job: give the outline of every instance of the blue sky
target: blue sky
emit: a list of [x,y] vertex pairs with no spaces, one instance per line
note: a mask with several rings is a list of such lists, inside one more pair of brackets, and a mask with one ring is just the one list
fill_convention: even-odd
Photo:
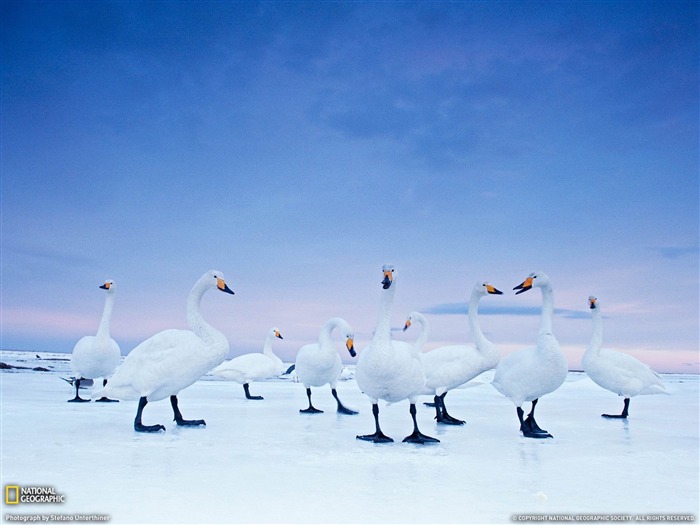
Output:
[[473,283],[484,278],[506,293],[482,300],[481,327],[504,353],[535,342],[541,297],[537,290],[516,297],[511,290],[532,271],[545,271],[553,281],[557,310],[553,327],[573,369],[592,334],[586,299],[597,294],[605,317],[605,342],[666,371],[698,372],[699,305],[698,58],[700,36],[698,2],[1,2],[2,348],[70,352],[79,337],[95,333],[105,298],[98,285],[113,278],[118,287],[111,332],[124,352],[162,328],[185,328],[185,299],[194,281],[208,269],[222,270],[236,296],[209,293],[202,303],[206,318],[228,336],[232,355],[259,350],[269,327],[278,326],[285,338],[276,348],[289,361],[301,345],[315,340],[325,319],[341,315],[354,327],[358,351],[368,342],[377,316],[382,263],[395,263],[399,276],[393,322],[399,328],[410,310],[426,311],[432,327],[430,346],[471,341],[464,312]]

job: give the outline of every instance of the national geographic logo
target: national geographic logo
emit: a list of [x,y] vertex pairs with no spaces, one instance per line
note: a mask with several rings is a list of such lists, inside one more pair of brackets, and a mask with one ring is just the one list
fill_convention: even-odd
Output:
[[5,485],[5,505],[32,504],[48,504],[65,503],[65,495],[57,493],[54,487],[48,486],[33,486]]

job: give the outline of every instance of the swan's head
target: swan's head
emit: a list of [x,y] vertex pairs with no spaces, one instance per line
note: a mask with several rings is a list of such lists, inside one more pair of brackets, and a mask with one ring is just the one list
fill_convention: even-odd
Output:
[[98,288],[103,289],[110,293],[114,293],[116,290],[116,286],[113,280],[106,280],[104,284]]
[[384,276],[382,281],[383,289],[389,289],[393,283],[395,278],[395,269],[393,265],[387,264],[388,265],[383,265],[382,269]]
[[351,333],[347,333],[346,336],[346,347],[351,357],[355,357],[356,356],[356,352],[354,348],[354,335]]
[[421,326],[425,327],[427,323],[427,319],[419,312],[414,311],[409,314],[404,326],[403,331],[406,331],[414,322],[418,322]]
[[284,339],[283,338],[278,328],[274,327],[270,330],[271,335],[277,338],[282,339]]
[[589,296],[588,300],[589,304],[589,308],[592,310],[594,310],[598,309],[598,301],[596,297],[594,296]]
[[234,292],[228,287],[226,283],[222,272],[215,270],[211,270],[203,276],[207,283],[221,291],[230,294],[234,294]]
[[548,276],[542,272],[534,272],[529,275],[522,283],[513,288],[513,290],[517,290],[516,295],[524,292],[534,287],[546,287],[550,285],[550,282]]
[[473,288],[473,292],[481,296],[484,296],[489,294],[500,295],[504,292],[497,289],[487,281],[478,281]]

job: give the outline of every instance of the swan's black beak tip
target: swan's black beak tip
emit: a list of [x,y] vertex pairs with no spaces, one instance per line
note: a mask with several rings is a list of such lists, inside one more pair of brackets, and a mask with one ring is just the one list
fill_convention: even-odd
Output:
[[351,356],[352,357],[356,357],[356,352],[353,347],[349,351],[349,352]]

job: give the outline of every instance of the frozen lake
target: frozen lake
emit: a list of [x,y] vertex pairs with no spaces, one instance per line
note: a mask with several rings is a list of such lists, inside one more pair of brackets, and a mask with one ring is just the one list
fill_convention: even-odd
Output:
[[[302,416],[297,409],[307,407],[303,385],[287,380],[252,384],[251,392],[266,397],[263,401],[246,401],[241,385],[204,378],[180,394],[180,406],[185,418],[206,419],[207,428],[177,428],[168,401],[149,404],[144,413],[144,424],[164,423],[166,433],[137,435],[132,428],[136,402],[71,404],[72,387],[60,379],[67,369],[67,362],[35,359],[33,354],[3,352],[1,361],[30,368],[0,372],[2,399],[2,485],[52,486],[67,499],[63,505],[3,505],[3,516],[27,514],[109,514],[112,523],[509,523],[516,514],[693,514],[697,519],[699,508],[699,408],[698,375],[664,375],[670,396],[641,396],[631,401],[629,421],[604,420],[601,412],[620,412],[623,400],[593,384],[584,374],[572,373],[560,389],[540,400],[537,421],[554,435],[554,439],[537,441],[520,437],[513,405],[488,384],[449,392],[445,402],[451,414],[468,422],[462,427],[436,426],[431,408],[419,406],[420,430],[441,440],[440,444],[421,447],[400,442],[412,430],[407,401],[380,409],[382,429],[397,442],[380,446],[354,439],[356,435],[374,431],[371,408],[353,380],[341,382],[337,392],[347,406],[361,410],[357,416],[338,416],[328,388],[314,390],[314,405],[326,413]],[[50,372],[31,371],[34,366],[49,366]]]

